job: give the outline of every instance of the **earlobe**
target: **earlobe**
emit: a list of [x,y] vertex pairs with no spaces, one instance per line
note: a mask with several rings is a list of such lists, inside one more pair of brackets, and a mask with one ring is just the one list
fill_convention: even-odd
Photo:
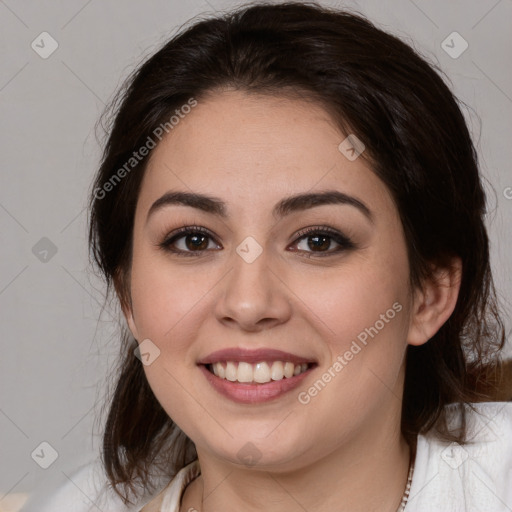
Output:
[[438,267],[434,272],[433,277],[425,282],[423,290],[415,290],[414,300],[409,331],[407,340],[408,344],[419,346],[429,341],[449,318],[455,309],[459,293],[462,274],[462,260],[458,257],[454,257],[450,267]]

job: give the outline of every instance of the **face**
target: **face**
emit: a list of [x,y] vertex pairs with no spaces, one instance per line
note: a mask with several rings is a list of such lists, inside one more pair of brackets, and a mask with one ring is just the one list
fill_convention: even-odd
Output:
[[[224,91],[199,102],[155,148],[145,174],[136,207],[130,289],[132,305],[126,319],[138,343],[145,341],[153,360],[144,367],[151,388],[167,413],[204,453],[221,460],[238,464],[249,457],[264,467],[291,468],[310,463],[358,439],[398,428],[403,384],[403,364],[410,324],[409,268],[404,235],[396,207],[385,185],[364,160],[337,148],[346,137],[338,131],[323,108],[294,99],[249,96],[242,92]],[[196,195],[194,201],[176,200],[178,192]]]

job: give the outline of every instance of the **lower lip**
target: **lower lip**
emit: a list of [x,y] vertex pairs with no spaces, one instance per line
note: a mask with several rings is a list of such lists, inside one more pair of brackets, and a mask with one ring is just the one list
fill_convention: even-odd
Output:
[[218,377],[209,371],[205,365],[198,365],[210,384],[214,387],[214,389],[224,396],[236,402],[248,404],[267,402],[275,399],[296,388],[309,374],[313,368],[309,368],[304,372],[296,376],[262,384],[254,384],[234,382]]

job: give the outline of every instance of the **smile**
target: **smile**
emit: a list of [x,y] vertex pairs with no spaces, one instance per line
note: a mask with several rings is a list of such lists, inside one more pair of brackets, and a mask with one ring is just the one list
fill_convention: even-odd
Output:
[[253,364],[241,361],[240,362],[226,361],[207,365],[208,370],[218,377],[232,382],[260,384],[287,379],[297,376],[306,371],[310,365],[308,363],[296,364],[292,362],[277,361],[267,362],[264,361]]
[[252,404],[276,400],[298,386],[319,364],[314,356],[300,355],[269,348],[249,349],[237,347],[233,347],[217,351],[199,359],[197,364],[207,381],[217,393],[235,402],[243,404]]

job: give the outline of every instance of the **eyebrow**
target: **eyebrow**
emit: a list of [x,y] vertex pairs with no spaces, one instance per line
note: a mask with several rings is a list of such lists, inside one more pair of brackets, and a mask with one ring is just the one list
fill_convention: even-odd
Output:
[[[337,204],[353,206],[363,213],[368,220],[373,224],[374,220],[372,212],[363,202],[356,198],[336,190],[325,190],[327,191],[312,193],[306,193],[290,196],[279,201],[274,207],[272,211],[273,216],[281,218],[294,212],[301,211],[323,205]],[[149,209],[146,220],[147,223],[150,217],[157,211],[169,205],[182,205],[192,207],[213,215],[219,216],[224,219],[228,218],[226,204],[222,200],[216,197],[195,193],[176,191],[169,191],[154,202]]]

